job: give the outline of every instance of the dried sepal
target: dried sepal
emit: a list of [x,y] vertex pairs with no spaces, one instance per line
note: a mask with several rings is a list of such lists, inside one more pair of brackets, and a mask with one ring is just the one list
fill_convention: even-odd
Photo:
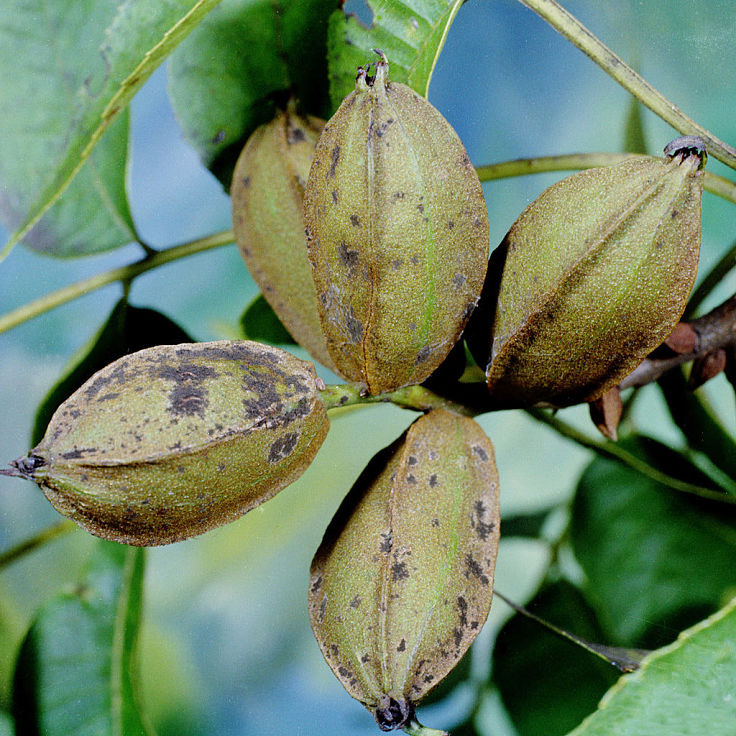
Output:
[[678,322],[670,335],[665,339],[664,344],[672,351],[677,354],[684,355],[693,353],[697,350],[699,342],[699,336],[696,330],[688,322]]
[[688,384],[691,390],[697,389],[709,380],[725,370],[727,362],[727,355],[726,350],[722,348],[718,348],[703,355],[694,360],[692,366],[688,381]]
[[623,411],[623,405],[618,387],[613,387],[605,392],[603,395],[589,403],[590,418],[602,435],[608,439],[615,441],[617,440],[617,429],[620,422]]

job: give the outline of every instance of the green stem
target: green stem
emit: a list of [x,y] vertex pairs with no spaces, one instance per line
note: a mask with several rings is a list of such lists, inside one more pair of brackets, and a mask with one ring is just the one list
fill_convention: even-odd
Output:
[[161,251],[157,251],[132,264],[107,271],[67,286],[22,306],[0,317],[0,333],[7,331],[56,307],[117,281],[129,281],[145,272],[182,258],[219,247],[233,242],[233,231],[225,231],[207,237],[192,241]]
[[[226,231],[161,251],[153,251],[138,262],[102,273],[67,286],[27,304],[0,317],[0,334],[13,328],[54,308],[116,281],[129,281],[144,272],[181,258],[225,245],[234,241],[232,231]],[[635,156],[631,154],[599,153],[572,154],[513,160],[476,168],[480,179],[485,181],[553,171],[576,170],[614,164]],[[705,189],[736,204],[736,183],[706,171],[704,183]],[[351,401],[351,403],[366,403],[365,399]]]
[[531,407],[526,413],[551,427],[561,435],[570,439],[587,448],[592,449],[601,455],[624,464],[657,482],[679,491],[695,495],[704,498],[736,505],[736,495],[731,495],[686,482],[664,473],[619,445],[612,442],[603,443],[592,439],[585,434],[545,411]]
[[69,520],[64,520],[43,530],[34,536],[22,542],[0,554],[0,570],[24,555],[43,545],[49,541],[70,531],[78,527],[75,523]]
[[736,169],[736,150],[718,138],[687,116],[638,74],[606,46],[576,18],[553,0],[519,0],[527,7],[536,13],[557,31],[599,66],[621,86],[672,127],[684,134],[698,135],[706,144],[708,153],[732,168]]
[[[629,159],[643,157],[639,154],[594,152],[550,156],[512,160],[484,166],[477,167],[476,170],[481,181],[486,181],[547,172],[585,169],[616,164]],[[707,171],[704,178],[704,189],[731,202],[736,204],[736,183]]]
[[397,390],[376,395],[363,395],[361,384],[355,383],[328,385],[320,392],[327,410],[371,403],[392,403],[400,407],[416,411],[426,412],[432,409],[445,409],[466,416],[475,416],[478,412],[462,404],[440,396],[430,390],[419,385],[408,386]]
[[449,736],[447,731],[429,728],[420,724],[414,717],[411,722],[402,727],[402,730],[410,736]]

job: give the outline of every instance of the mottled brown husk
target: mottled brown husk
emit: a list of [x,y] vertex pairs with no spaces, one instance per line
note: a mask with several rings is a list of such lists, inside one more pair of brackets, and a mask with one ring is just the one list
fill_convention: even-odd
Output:
[[57,510],[99,537],[134,545],[160,545],[187,538],[238,518],[298,478],[313,460],[330,426],[312,365],[281,350],[253,342],[218,342],[155,347],[126,356],[100,371],[58,408],[41,443],[17,467],[33,467],[31,475]]
[[442,680],[462,656],[481,629],[490,609],[499,532],[498,481],[492,445],[476,421],[442,410],[434,410],[416,421],[401,439],[375,456],[353,487],[329,527],[312,563],[308,606],[313,630],[326,660],[349,693],[376,714],[377,720],[385,725],[388,711],[398,718],[411,713],[414,704]]
[[387,64],[379,62],[372,86],[361,71],[354,92],[349,95],[326,126],[318,143],[305,194],[308,252],[319,299],[320,315],[329,351],[341,372],[351,380],[364,383],[372,394],[425,380],[449,353],[463,329],[479,295],[488,255],[488,218],[481,186],[463,145],[449,124],[431,104],[405,85],[387,82]]
[[318,315],[317,297],[307,254],[304,234],[303,203],[304,191],[316,144],[324,124],[323,120],[298,115],[291,107],[279,113],[271,122],[256,129],[247,142],[236,164],[231,189],[234,235],[240,252],[250,272],[266,299],[294,339],[322,364],[335,371],[335,367],[327,350]]
[[[668,336],[682,315],[697,272],[700,238],[700,209],[703,174],[698,156],[677,154],[673,159],[637,158],[610,167],[591,169],[567,178],[546,190],[515,222],[501,246],[504,256],[493,326],[473,324],[472,330],[492,330],[492,350],[486,376],[494,396],[510,405],[527,405],[542,402],[564,405],[596,399],[634,369],[639,362]],[[488,357],[475,353],[479,362]]]

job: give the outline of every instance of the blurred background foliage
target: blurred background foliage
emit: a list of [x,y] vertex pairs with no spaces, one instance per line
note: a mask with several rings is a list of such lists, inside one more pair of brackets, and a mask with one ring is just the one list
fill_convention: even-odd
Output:
[[[322,659],[308,624],[305,595],[309,562],[336,507],[372,454],[395,438],[416,415],[391,406],[372,406],[333,413],[332,429],[315,463],[299,481],[236,523],[189,541],[150,551],[147,557],[141,655],[145,703],[159,735],[258,734],[376,734],[373,718],[346,695]],[[701,576],[710,588],[692,596],[692,550],[713,538],[713,528],[693,528],[698,510],[607,460],[591,461],[595,455],[521,412],[499,412],[479,419],[496,446],[502,489],[502,513],[512,533],[502,535],[495,585],[508,596],[587,638],[618,644],[656,646],[674,639],[680,629],[707,614],[734,589],[734,543],[710,559]],[[470,1],[459,10],[432,79],[428,97],[458,131],[475,165],[517,158],[584,151],[621,151],[631,105],[626,93],[530,11],[514,0]],[[476,733],[503,736],[564,733],[592,709],[616,673],[532,624],[512,621],[503,631],[493,664],[499,675],[489,680],[494,639],[514,612],[496,599],[487,625],[472,652],[471,681],[422,711],[424,722],[449,726],[465,721],[476,702]],[[569,0],[564,6],[685,112],[726,141],[736,141],[736,87],[731,82],[736,36],[736,9],[731,0],[593,3]],[[229,197],[183,138],[167,96],[166,68],[158,69],[131,104],[132,155],[128,186],[133,216],[143,240],[163,248],[230,227]],[[113,284],[0,335],[0,459],[3,463],[28,451],[37,407],[71,360],[105,323],[122,292]],[[234,245],[158,268],[136,279],[129,295],[132,305],[153,308],[174,319],[195,341],[239,337],[241,313],[257,292]],[[76,529],[0,571],[0,711],[8,710],[13,662],[20,642],[39,604],[77,580],[97,541]],[[140,247],[131,245],[107,254],[75,260],[55,260],[18,247],[0,267],[0,314],[71,282],[140,258]],[[6,549],[60,519],[35,486],[0,476],[0,550]],[[547,174],[485,183],[493,247],[526,205],[563,174]],[[704,196],[701,275],[732,245],[734,209],[708,193]],[[631,421],[643,432],[677,448],[685,444],[655,386],[647,386],[633,407]],[[702,388],[730,432],[735,432],[732,390],[722,375]],[[644,143],[655,156],[676,133],[647,111],[642,112]],[[587,555],[590,538],[614,546],[620,568],[598,574]],[[609,510],[585,505],[593,487],[617,489]],[[731,273],[701,308],[706,311],[736,291],[736,277]],[[546,576],[550,568],[559,578],[607,580],[591,587],[586,600],[566,582]],[[527,534],[514,518],[547,510],[539,533]],[[586,408],[561,411],[561,419],[590,432]],[[641,523],[628,526],[625,544],[609,522],[627,512]],[[574,498],[575,521],[569,538],[557,543]],[[652,569],[640,569],[638,544],[651,546]],[[561,678],[550,694],[534,672]],[[370,17],[363,3],[349,0],[344,9]],[[713,522],[733,533],[733,520],[713,514]],[[642,596],[656,596],[657,606],[629,606]],[[728,170],[711,157],[708,170],[728,176]],[[573,692],[577,695],[563,712],[551,712]],[[508,700],[504,710],[497,686]],[[675,514],[683,528],[669,524]]]

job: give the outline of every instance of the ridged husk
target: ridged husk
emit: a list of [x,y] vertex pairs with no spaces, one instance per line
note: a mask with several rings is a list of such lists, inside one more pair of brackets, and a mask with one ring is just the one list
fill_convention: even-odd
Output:
[[231,188],[234,235],[240,252],[251,274],[268,302],[293,338],[321,363],[334,371],[335,367],[327,350],[318,314],[317,298],[304,238],[303,197],[316,143],[324,125],[323,119],[299,116],[291,104],[286,111],[280,111],[271,122],[256,129],[250,137],[236,163]]
[[670,159],[636,158],[608,167],[591,169],[568,177],[549,188],[518,217],[493,258],[482,300],[498,295],[492,325],[474,319],[467,338],[480,365],[489,361],[482,347],[492,338],[490,361],[486,372],[489,389],[501,404],[526,405],[544,402],[559,406],[597,399],[629,373],[670,334],[683,312],[697,273],[700,239],[700,219],[703,176],[698,155],[683,152]]
[[96,374],[57,409],[50,422],[44,439],[28,456],[13,463],[25,475],[36,481],[55,508],[98,537],[135,545],[158,545],[185,539],[238,518],[298,478],[313,460],[330,426],[312,365],[283,351],[253,342],[219,342],[154,347],[121,358]]
[[388,64],[383,60],[377,64],[375,78],[360,69],[355,90],[344,100],[319,139],[305,194],[308,253],[319,298],[320,315],[330,354],[340,371],[351,380],[363,383],[372,394],[425,380],[454,346],[479,296],[488,256],[488,223],[486,206],[478,177],[457,134],[433,106],[406,85],[388,81]]
[[498,481],[492,445],[480,426],[471,419],[442,410],[434,410],[417,420],[397,442],[378,453],[364,470],[333,519],[311,564],[309,608],[313,631],[327,661],[348,692],[372,711],[383,729],[401,727],[413,711],[414,704],[443,679],[463,655],[481,629],[490,609],[499,532]]

